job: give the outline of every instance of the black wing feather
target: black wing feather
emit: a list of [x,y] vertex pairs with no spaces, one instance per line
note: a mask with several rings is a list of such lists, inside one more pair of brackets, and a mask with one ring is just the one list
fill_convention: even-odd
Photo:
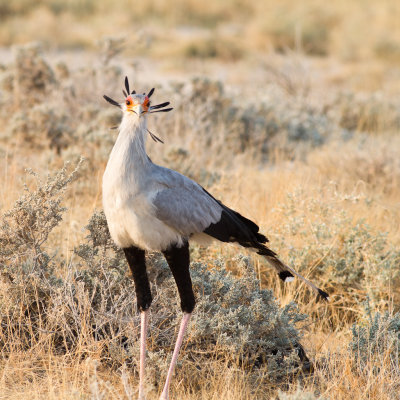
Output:
[[257,249],[261,255],[267,255],[272,257],[277,255],[263,244],[269,242],[266,236],[259,232],[259,226],[252,221],[226,206],[220,201],[215,198],[203,188],[204,191],[211,197],[220,204],[223,209],[220,220],[216,223],[212,224],[205,229],[203,232],[223,242],[236,242],[245,247],[251,247]]

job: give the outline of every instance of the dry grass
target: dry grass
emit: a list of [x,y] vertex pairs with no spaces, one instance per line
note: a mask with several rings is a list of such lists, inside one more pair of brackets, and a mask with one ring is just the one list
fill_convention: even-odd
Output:
[[[327,305],[317,303],[299,281],[283,286],[261,258],[249,254],[262,288],[270,288],[283,307],[294,300],[308,319],[297,324],[301,342],[314,365],[315,371],[273,380],[265,368],[250,370],[226,360],[230,357],[202,359],[201,366],[184,357],[173,382],[173,398],[196,399],[319,399],[396,399],[399,392],[399,329],[400,279],[398,271],[400,260],[400,194],[398,69],[400,41],[400,8],[397,1],[311,1],[296,5],[289,1],[268,1],[253,3],[224,0],[205,6],[198,1],[162,1],[136,3],[133,9],[128,1],[41,1],[34,4],[27,0],[0,3],[0,43],[7,46],[36,38],[57,49],[73,49],[62,65],[58,61],[65,53],[40,56],[35,46],[4,52],[11,62],[0,69],[0,212],[10,210],[26,186],[34,190],[37,180],[26,175],[25,168],[32,167],[42,177],[62,167],[67,158],[75,163],[82,154],[86,159],[79,179],[68,187],[63,203],[67,208],[62,221],[40,248],[51,256],[58,277],[75,284],[76,275],[87,267],[73,250],[86,241],[85,225],[95,210],[101,208],[101,176],[116,133],[108,128],[118,122],[119,115],[100,101],[103,93],[119,97],[122,74],[134,72],[141,90],[157,84],[156,99],[173,101],[174,113],[154,119],[149,125],[166,142],[164,146],[148,143],[151,159],[194,177],[228,205],[257,221],[270,239],[272,248],[302,273],[330,292],[332,301]],[[11,319],[0,328],[0,398],[11,399],[122,399],[135,397],[137,388],[134,352],[129,360],[115,343],[119,332],[95,341],[90,320],[91,304],[84,291],[78,293],[77,314],[82,316],[77,343],[60,353],[55,337],[70,337],[71,332],[51,331],[48,324],[23,313],[28,296],[40,301],[40,292],[31,293],[27,282],[12,287],[5,276],[2,264],[1,293],[11,293],[0,302],[0,314]],[[192,260],[214,266],[222,260],[229,269],[238,275],[237,247],[214,244],[206,250],[194,246]],[[370,336],[357,355],[354,346],[353,324],[366,332],[374,326],[374,316],[387,311],[394,323],[381,322],[378,339]],[[149,400],[156,399],[164,375],[154,367],[148,382]],[[209,76],[224,76],[225,84],[201,79],[191,80],[193,70]],[[20,332],[7,330],[16,323],[33,338],[27,347]],[[138,333],[134,313],[131,321],[123,326],[133,336]],[[121,54],[117,37],[123,32],[127,39]],[[103,40],[101,52],[96,41],[105,35],[112,35],[112,43]],[[151,346],[157,346],[159,326],[154,326]],[[153,364],[167,359],[167,354],[153,354]],[[75,55],[78,48],[88,49],[88,53]],[[24,258],[14,268],[25,269]],[[122,287],[128,291],[129,280]]]
[[[374,233],[387,232],[392,243],[399,243],[398,205],[394,200],[399,193],[392,187],[385,197],[375,183],[364,182],[357,187],[358,177],[354,177],[352,171],[358,164],[359,153],[354,154],[343,169],[328,166],[337,164],[323,154],[323,150],[333,157],[337,157],[327,149],[311,152],[311,166],[299,161],[271,171],[266,169],[259,171],[243,166],[233,173],[224,173],[220,183],[214,186],[214,191],[227,202],[246,214],[259,221],[264,231],[269,232],[272,245],[286,259],[289,247],[302,248],[307,240],[313,247],[318,246],[314,231],[316,224],[321,224],[321,216],[326,224],[333,216],[314,215],[314,210],[308,210],[306,205],[313,201],[319,202],[320,206],[329,205],[332,210],[346,210],[351,216],[336,234],[346,238],[359,218],[364,218]],[[353,322],[364,319],[364,307],[360,303],[370,288],[348,285],[346,290],[329,282],[330,274],[319,276],[319,284],[323,287],[329,287],[332,295],[332,302],[327,306],[314,303],[305,287],[296,283],[284,288],[261,259],[254,258],[263,287],[271,288],[283,304],[295,299],[302,311],[311,316],[302,329],[304,335],[303,344],[316,366],[314,374],[301,377],[301,391],[317,392],[324,398],[347,399],[350,393],[353,398],[393,399],[398,390],[397,383],[398,370],[394,370],[384,353],[371,360],[365,369],[356,364],[349,349],[351,338],[350,328]],[[126,369],[113,371],[99,365],[101,349],[90,339],[83,338],[83,352],[92,354],[84,362],[76,358],[79,351],[70,355],[58,356],[51,353],[51,333],[43,332],[35,347],[26,352],[12,351],[2,363],[1,391],[6,398],[120,398],[130,397],[136,390],[136,378]],[[268,379],[260,377],[257,382],[249,371],[233,369],[224,364],[216,363],[201,371],[205,384],[193,393],[189,393],[184,381],[190,381],[190,371],[183,380],[174,381],[174,396],[189,399],[269,399],[277,387],[266,385]],[[68,202],[72,205],[60,232],[56,233],[55,243],[67,240],[64,252],[81,241],[82,234],[72,227],[82,216],[91,214],[91,208],[82,210],[82,204],[93,204],[92,197],[71,192]],[[281,210],[291,206],[288,193],[297,194],[300,203],[297,212],[305,217],[306,240],[298,240],[296,233],[288,235],[282,227],[289,222]],[[375,309],[397,308],[399,296],[398,285],[378,286],[379,295],[374,305]],[[219,255],[228,260],[235,256],[236,250],[215,245],[209,252],[200,252],[205,261]],[[311,274],[320,260],[316,259],[301,272],[307,276]],[[294,382],[278,386],[289,392],[296,392],[298,386]],[[149,399],[157,399],[156,392],[150,392]],[[285,235],[282,243],[275,240],[283,234]],[[313,158],[321,151],[320,160]],[[97,185],[87,180],[85,185]],[[343,171],[349,171],[348,176],[343,176]],[[368,279],[367,283],[373,286],[374,282]],[[8,176],[9,180],[17,177]]]
[[[205,7],[198,1],[165,0],[139,3],[133,7],[128,0],[116,2],[108,0],[97,2],[93,0],[78,1],[44,0],[33,3],[28,0],[16,0],[11,3],[3,0],[0,4],[0,12],[4,20],[0,29],[0,43],[6,45],[25,42],[34,38],[56,46],[73,47],[92,46],[100,37],[110,35],[125,35],[129,43],[130,51],[138,51],[137,45],[132,46],[132,38],[139,43],[139,50],[155,55],[171,54],[175,47],[180,48],[183,56],[202,57],[221,57],[231,60],[231,52],[228,44],[232,41],[232,51],[236,58],[272,49],[279,51],[290,49],[302,50],[311,55],[334,55],[346,60],[364,60],[374,58],[391,62],[399,62],[400,34],[398,23],[400,12],[399,4],[394,0],[379,2],[373,0],[339,1],[329,4],[321,0],[310,0],[297,4],[289,0],[280,1],[270,0],[252,4],[242,0],[225,0],[216,2]],[[221,42],[227,41],[225,49],[215,42]],[[41,30],[37,29],[37,20],[41,20]],[[145,32],[146,40],[139,31]],[[103,18],[107,14],[107,23]]]

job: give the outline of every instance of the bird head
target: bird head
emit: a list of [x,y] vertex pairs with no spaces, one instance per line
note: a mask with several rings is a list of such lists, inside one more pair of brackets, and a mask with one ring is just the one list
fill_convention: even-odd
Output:
[[131,113],[135,114],[139,117],[144,114],[148,112],[149,112],[149,107],[150,101],[148,97],[149,96],[137,94],[130,94],[126,96],[125,101],[122,107],[123,112],[128,114]]
[[119,107],[122,111],[125,116],[130,117],[135,114],[139,118],[148,113],[163,112],[167,112],[172,110],[174,108],[164,108],[170,104],[170,102],[163,103],[152,106],[151,103],[150,98],[154,92],[154,88],[149,91],[147,95],[146,93],[141,94],[137,94],[134,89],[131,93],[130,91],[128,79],[129,78],[125,77],[125,87],[126,91],[122,90],[125,97],[125,101],[123,103],[119,103],[116,101],[105,95],[103,96],[105,100],[115,106]]

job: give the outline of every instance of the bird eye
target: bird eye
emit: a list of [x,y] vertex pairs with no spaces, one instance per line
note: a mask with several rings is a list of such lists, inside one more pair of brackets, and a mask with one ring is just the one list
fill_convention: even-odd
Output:
[[126,102],[125,102],[127,106],[131,106],[132,104],[132,100],[130,99],[126,99]]

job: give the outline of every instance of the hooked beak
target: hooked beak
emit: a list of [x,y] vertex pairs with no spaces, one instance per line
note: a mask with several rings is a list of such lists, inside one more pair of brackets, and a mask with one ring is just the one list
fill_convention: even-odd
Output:
[[130,111],[134,113],[140,117],[143,114],[147,112],[148,112],[148,107],[145,106],[141,104],[138,104],[132,107],[133,108],[128,108],[128,111]]
[[135,110],[138,115],[139,116],[140,116],[145,112],[147,112],[143,109],[145,108],[141,105],[143,104],[139,104],[136,106],[136,110]]

